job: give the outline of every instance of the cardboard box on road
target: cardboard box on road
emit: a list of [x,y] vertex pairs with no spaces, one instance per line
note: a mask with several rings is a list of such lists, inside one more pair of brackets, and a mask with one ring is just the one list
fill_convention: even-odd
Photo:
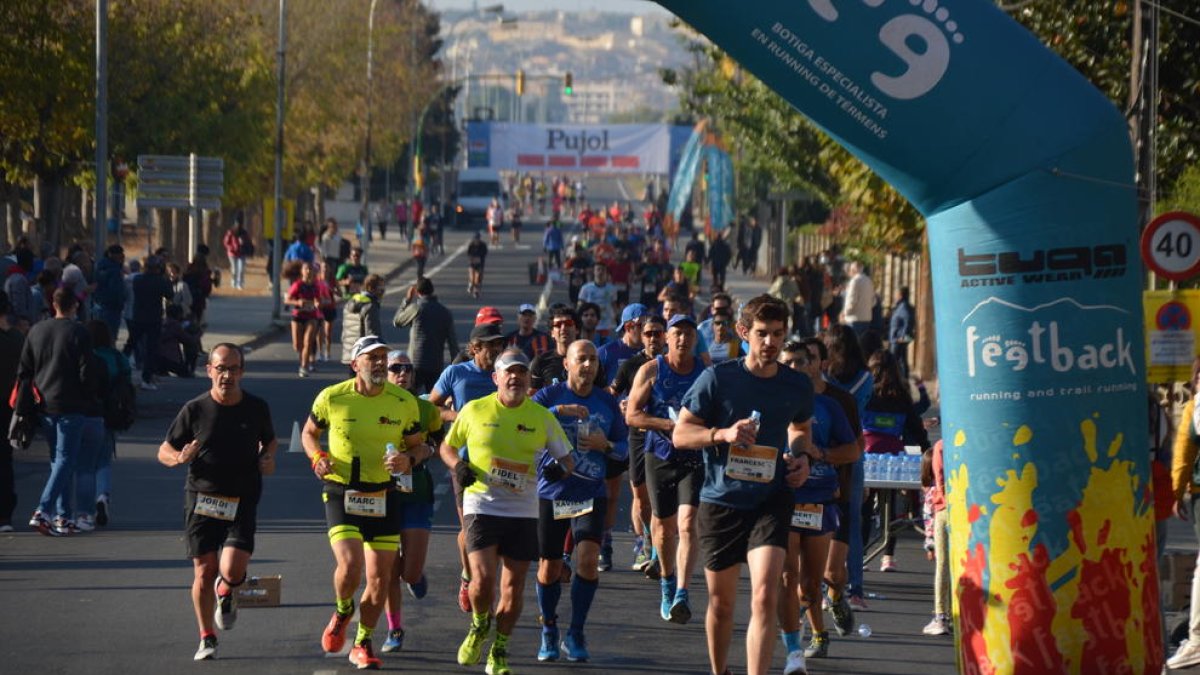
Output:
[[281,596],[282,576],[277,574],[272,576],[258,576],[250,577],[245,584],[237,589],[239,607],[275,607],[281,605]]
[[1166,551],[1165,577],[1162,581],[1162,585],[1186,583],[1190,584],[1198,553],[1194,551],[1187,552],[1183,551]]

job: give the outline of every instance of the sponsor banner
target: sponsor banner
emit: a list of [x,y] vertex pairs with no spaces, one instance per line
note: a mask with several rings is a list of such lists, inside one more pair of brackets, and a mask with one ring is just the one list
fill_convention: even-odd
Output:
[[1125,119],[1101,93],[989,0],[799,0],[783,3],[776,0],[659,0],[829,133],[907,197],[928,219],[938,351],[959,669],[968,673],[1160,672],[1163,656],[1145,439],[1148,435],[1145,354],[1132,154]]
[[1146,341],[1147,382],[1152,384],[1174,382],[1188,382],[1191,377],[1192,362],[1200,353],[1200,341],[1196,338],[1200,327],[1200,290],[1163,290],[1143,292],[1143,313]]
[[634,125],[568,125],[500,123],[468,123],[469,160],[472,167],[488,167],[500,170],[523,171],[622,173],[668,173],[671,156],[671,136],[669,126],[660,124]]

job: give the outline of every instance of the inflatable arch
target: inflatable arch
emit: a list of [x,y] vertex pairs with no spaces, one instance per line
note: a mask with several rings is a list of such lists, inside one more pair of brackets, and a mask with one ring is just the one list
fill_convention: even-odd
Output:
[[1133,155],[1124,118],[1088,81],[987,0],[657,0],[727,52],[896,187],[926,216],[929,225],[944,429],[959,672],[967,673],[1159,673],[1163,661],[1147,451],[1147,420]]

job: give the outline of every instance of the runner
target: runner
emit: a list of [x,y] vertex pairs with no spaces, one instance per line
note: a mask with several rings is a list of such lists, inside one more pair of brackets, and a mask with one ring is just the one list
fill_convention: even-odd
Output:
[[681,624],[687,623],[692,616],[688,592],[691,574],[696,563],[696,513],[703,476],[703,463],[698,453],[676,451],[671,440],[677,414],[685,394],[705,369],[702,363],[692,355],[696,337],[696,323],[689,315],[672,316],[667,323],[667,354],[658,356],[641,367],[633,383],[626,410],[626,421],[629,426],[646,431],[645,446],[646,477],[652,513],[651,524],[654,547],[658,550],[661,569],[661,592],[660,615],[663,620]]
[[[596,327],[598,336],[608,338],[614,326],[613,318],[620,310],[617,303],[618,287],[609,283],[609,270],[606,264],[597,259],[593,266],[593,281],[584,284],[579,293],[579,301],[593,303],[599,308],[598,323]],[[589,339],[597,340],[589,336]]]
[[595,346],[585,340],[577,340],[568,347],[566,361],[567,381],[541,389],[533,397],[534,401],[549,408],[562,425],[573,448],[574,472],[565,478],[560,467],[544,452],[538,453],[539,511],[538,531],[540,559],[537,575],[537,596],[542,619],[542,635],[538,661],[554,661],[560,657],[557,608],[561,590],[560,577],[563,566],[564,540],[569,530],[575,543],[576,571],[572,579],[570,625],[562,644],[569,661],[586,661],[590,659],[583,628],[599,583],[599,563],[606,526],[609,498],[605,481],[610,463],[627,461],[628,431],[616,400],[610,393],[593,385],[599,364]]
[[506,346],[520,348],[530,360],[544,352],[554,350],[554,341],[550,335],[535,328],[537,311],[534,305],[526,303],[520,305],[518,309],[517,328],[505,336]]
[[[783,642],[788,656],[784,674],[805,673],[805,659],[827,657],[829,641],[821,606],[821,588],[832,537],[839,525],[839,510],[835,499],[839,486],[838,467],[857,461],[862,454],[848,420],[837,400],[817,393],[814,400],[814,415],[812,421],[812,453],[809,458],[811,469],[807,481],[794,491],[794,507],[783,574],[784,590],[778,612]],[[779,359],[783,365],[806,375],[815,383],[821,376],[819,358],[810,358],[805,344],[798,342],[784,343]],[[812,630],[812,639],[807,648],[802,648],[802,616],[806,610]]]
[[[500,597],[496,609],[496,637],[489,651],[486,672],[490,675],[509,675],[508,641],[521,612],[524,584],[530,561],[537,559],[538,494],[529,484],[538,450],[544,449],[569,472],[574,469],[566,436],[550,411],[526,398],[529,387],[529,362],[522,352],[514,349],[503,352],[495,362],[496,393],[466,404],[439,449],[442,461],[450,468],[464,489],[464,513],[472,580],[470,586],[472,622],[456,658],[460,665],[478,664],[491,627],[491,609],[497,585]],[[461,458],[458,447],[469,446],[469,458]],[[503,567],[498,584],[496,577],[497,563]]]
[[[629,479],[632,495],[630,514],[635,537],[632,569],[643,572],[651,579],[659,579],[660,569],[650,527],[651,513],[649,495],[645,480],[645,455],[644,451],[645,431],[629,426]],[[638,322],[644,350],[627,359],[619,368],[617,376],[609,387],[610,392],[619,398],[623,413],[627,413],[627,398],[636,375],[641,366],[665,350],[665,321],[657,314],[644,314]]]
[[[417,599],[425,598],[428,588],[424,570],[432,522],[434,499],[433,480],[426,461],[414,465],[411,471],[411,490],[400,492],[401,512],[400,551],[395,560],[387,597],[386,614],[389,629],[388,636],[380,651],[387,653],[400,651],[403,645],[404,631],[402,612],[402,590],[399,582],[404,581],[410,594]],[[405,352],[396,350],[388,353],[388,378],[391,383],[414,394],[416,381],[413,363]],[[444,434],[442,421],[438,408],[425,399],[417,398],[422,434],[426,443],[438,444]],[[428,451],[433,454],[432,446]]]
[[673,436],[677,449],[704,450],[704,477],[698,521],[709,595],[706,625],[711,672],[726,674],[741,563],[748,562],[753,600],[746,640],[747,673],[761,675],[770,667],[780,582],[794,500],[792,490],[808,480],[813,401],[812,385],[804,375],[780,366],[776,359],[785,336],[789,307],[765,294],[752,299],[740,313],[738,333],[751,344],[748,357],[724,362],[705,371],[686,395]]
[[[428,460],[433,451],[424,443],[415,396],[387,381],[387,345],[377,336],[367,335],[356,342],[351,353],[355,378],[327,387],[317,395],[302,435],[302,442],[316,476],[322,481],[322,493],[330,542],[336,563],[333,579],[336,608],[320,640],[325,653],[339,653],[344,646],[346,630],[354,611],[353,595],[358,588],[365,568],[366,584],[361,599],[358,630],[348,660],[360,669],[378,669],[382,663],[372,650],[372,633],[385,604],[398,546],[401,523],[400,492],[396,489],[392,475],[409,473],[412,466]],[[320,439],[325,431],[329,431],[329,452],[321,450]],[[402,444],[404,451],[388,452]]]
[[[550,308],[551,334],[554,340],[554,350],[543,352],[533,359],[531,367],[531,392],[567,379],[567,372],[564,364],[568,346],[579,337],[578,328],[579,324],[576,313],[564,305],[557,305]],[[604,376],[602,372],[596,372],[596,386],[604,386]]]
[[476,232],[468,246],[467,252],[469,267],[468,271],[469,275],[467,293],[476,298],[480,297],[482,286],[483,273],[489,246],[482,241],[480,232]]
[[215,660],[218,643],[215,628],[231,630],[237,618],[236,588],[246,581],[248,563],[255,547],[256,512],[262,491],[262,476],[274,473],[277,443],[267,402],[241,389],[245,366],[243,352],[234,344],[220,343],[210,352],[206,369],[212,384],[210,390],[186,403],[175,418],[158,450],[157,460],[167,467],[189,466],[185,488],[185,527],[188,557],[192,558],[194,573],[191,595],[201,639],[193,660]]
[[485,213],[489,236],[490,245],[496,247],[500,247],[500,239],[499,232],[502,225],[504,216],[503,209],[497,198],[493,198]]
[[[466,404],[495,392],[496,386],[492,376],[494,363],[503,348],[503,336],[498,323],[489,322],[475,325],[470,335],[467,349],[471,359],[446,368],[436,382],[428,400],[434,405],[443,408],[441,412],[443,421],[451,423]],[[460,525],[460,530],[457,538],[461,565],[459,596],[459,607],[464,612],[470,611],[469,591],[470,569],[467,557],[461,486],[454,485]],[[465,445],[459,450],[466,451]]]
[[311,264],[301,263],[301,277],[291,285],[284,303],[291,307],[292,347],[299,357],[299,366],[298,375],[303,378],[315,369],[316,353],[316,339],[317,323],[320,317],[318,291],[315,281],[315,274]]

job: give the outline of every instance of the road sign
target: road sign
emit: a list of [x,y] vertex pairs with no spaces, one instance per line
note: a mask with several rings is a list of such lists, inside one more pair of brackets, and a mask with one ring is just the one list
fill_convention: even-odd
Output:
[[138,159],[138,208],[170,208],[216,210],[220,208],[220,199],[223,195],[223,160],[219,158],[193,156],[182,156],[140,155]]
[[1161,215],[1149,223],[1142,234],[1141,249],[1143,260],[1150,269],[1160,276],[1173,281],[1183,281],[1200,274],[1200,217],[1184,212],[1170,212]]

